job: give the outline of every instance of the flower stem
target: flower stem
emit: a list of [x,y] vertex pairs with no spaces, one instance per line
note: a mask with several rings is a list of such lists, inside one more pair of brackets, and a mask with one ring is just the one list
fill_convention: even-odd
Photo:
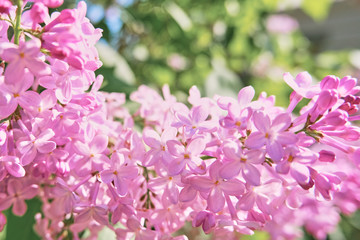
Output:
[[14,31],[14,43],[18,45],[19,43],[20,29],[21,18],[21,14],[22,4],[23,4],[22,0],[16,0],[17,9],[16,10],[16,15]]

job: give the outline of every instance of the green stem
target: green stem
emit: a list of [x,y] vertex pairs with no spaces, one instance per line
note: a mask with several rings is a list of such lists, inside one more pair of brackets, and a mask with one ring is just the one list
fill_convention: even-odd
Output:
[[144,174],[143,174],[146,180],[147,183],[149,180],[149,173],[146,167],[143,167],[144,171]]
[[21,12],[22,4],[23,4],[22,0],[16,0],[17,9],[16,10],[16,17],[14,31],[14,43],[18,45],[19,43],[20,30],[21,16]]
[[[148,209],[150,209],[151,202],[150,197],[150,191],[151,190],[147,189],[146,198],[145,207]],[[149,173],[146,167],[143,167],[144,171],[144,174],[143,174],[145,178],[147,183],[148,183],[150,178],[149,177]]]

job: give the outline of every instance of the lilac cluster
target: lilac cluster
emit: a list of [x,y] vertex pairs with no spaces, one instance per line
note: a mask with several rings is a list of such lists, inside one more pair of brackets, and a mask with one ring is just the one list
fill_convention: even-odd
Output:
[[[93,72],[101,66],[94,44],[101,38],[101,30],[94,28],[85,16],[87,6],[81,1],[77,8],[48,15],[48,7],[60,6],[61,0],[39,0],[34,3],[25,2],[14,7],[9,0],[0,2],[0,120],[0,211],[10,208],[15,215],[22,216],[27,210],[26,200],[36,197],[42,201],[42,212],[36,215],[35,231],[44,239],[78,238],[85,229],[93,240],[104,227],[114,231],[118,239],[188,239],[185,235],[175,234],[189,221],[193,227],[201,227],[206,234],[212,234],[214,239],[235,239],[240,234],[252,234],[256,230],[268,231],[274,239],[295,239],[302,234],[301,226],[318,239],[324,239],[329,232],[333,231],[340,219],[340,213],[351,214],[360,207],[360,182],[359,178],[360,152],[360,128],[351,123],[360,119],[357,114],[360,98],[354,95],[360,91],[355,78],[327,76],[319,84],[313,85],[311,76],[306,72],[299,73],[294,79],[289,73],[284,74],[284,80],[293,90],[287,110],[275,105],[275,97],[261,93],[258,99],[254,99],[255,91],[251,86],[241,89],[237,99],[222,96],[202,97],[196,86],[190,89],[187,105],[178,102],[165,85],[161,94],[143,85],[129,97],[140,106],[133,115],[124,107],[125,95],[120,93],[106,93],[99,91],[103,79]],[[292,113],[302,98],[311,99],[298,116]],[[0,218],[1,228],[7,223],[2,212]],[[14,35],[9,41],[8,28],[13,28]],[[25,3],[32,8],[22,13]]]

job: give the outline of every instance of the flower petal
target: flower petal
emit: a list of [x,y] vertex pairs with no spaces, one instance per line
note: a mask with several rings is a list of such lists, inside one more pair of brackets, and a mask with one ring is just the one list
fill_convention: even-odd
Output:
[[111,183],[114,179],[115,175],[114,174],[114,170],[105,170],[100,173],[101,179],[104,183]]
[[247,139],[245,143],[247,147],[255,149],[257,149],[261,147],[265,144],[266,141],[265,134],[261,132],[253,132],[255,133],[251,133],[249,137]]
[[48,141],[38,142],[36,140],[35,145],[37,149],[40,153],[49,153],[53,151],[56,147],[56,143],[52,141]]
[[188,202],[194,199],[196,196],[197,191],[191,186],[187,186],[185,187],[181,190],[181,191],[179,195],[179,200],[182,202]]
[[250,184],[251,185],[255,186],[259,186],[260,184],[260,173],[258,169],[254,166],[251,164],[245,164],[245,165],[242,171],[243,177],[245,178],[246,182]]
[[237,209],[242,209],[240,210],[248,211],[252,209],[255,203],[256,195],[251,191],[245,194],[241,197],[236,205]]
[[194,122],[195,123],[199,123],[205,121],[209,115],[209,109],[203,105],[200,105],[192,108],[190,113],[192,118]]
[[32,185],[27,186],[22,189],[21,190],[21,194],[20,192],[19,196],[20,194],[23,199],[31,199],[35,197],[37,195],[38,191],[38,186],[34,184],[30,184]]
[[310,173],[309,168],[304,165],[294,162],[293,161],[290,171],[291,176],[301,185],[306,185],[310,180]]
[[230,160],[239,160],[241,157],[241,149],[238,143],[234,141],[228,141],[224,144],[223,151],[223,152],[226,158],[228,158]]
[[150,148],[160,149],[161,146],[160,141],[161,141],[160,137],[158,133],[151,129],[147,129],[143,131],[143,139],[146,145],[147,144]]
[[281,160],[281,159],[283,156],[284,152],[283,148],[281,144],[275,141],[273,142],[268,142],[266,148],[267,151],[272,160],[277,161]]
[[276,138],[276,141],[284,145],[287,145],[294,144],[298,141],[298,137],[293,133],[291,132],[282,132],[278,134]]
[[197,138],[193,140],[192,140],[186,148],[186,151],[190,153],[195,156],[197,156],[201,154],[205,149],[206,145],[205,140],[202,138]]
[[214,183],[210,178],[202,176],[194,176],[189,179],[192,187],[199,191],[204,191],[206,192],[210,190],[214,185]]
[[181,143],[176,140],[170,140],[166,142],[167,147],[170,154],[174,156],[180,156],[183,152],[184,154],[185,148]]
[[252,100],[255,94],[255,91],[253,87],[252,86],[248,86],[241,89],[238,94],[238,102],[240,106],[244,107],[248,105]]
[[17,177],[24,177],[26,172],[25,173],[25,169],[18,163],[14,162],[6,162],[5,165],[6,169],[12,176]]
[[255,113],[254,111],[253,117],[254,123],[256,128],[261,132],[266,133],[270,127],[270,118],[266,115],[264,115],[264,113],[257,111]]
[[14,214],[14,215],[19,216],[21,216],[25,214],[27,209],[27,206],[24,200],[19,198],[15,198],[15,200],[13,204],[12,210]]
[[215,213],[219,212],[224,208],[225,202],[225,198],[223,195],[222,191],[218,187],[214,187],[216,188],[213,188],[207,200],[207,202],[209,210]]
[[226,179],[231,179],[237,176],[240,172],[242,165],[243,164],[239,161],[234,161],[226,164],[220,169],[219,174],[220,177]]
[[1,199],[0,200],[0,211],[6,210],[7,209],[12,205],[15,200],[16,199],[11,196],[9,196]]
[[243,183],[237,179],[233,179],[228,181],[223,181],[220,183],[220,187],[223,191],[225,193],[228,195],[239,196],[244,193],[245,187]]
[[291,118],[289,114],[287,113],[283,113],[278,115],[277,115],[273,121],[272,122],[271,129],[276,132],[280,132],[285,130],[290,126],[291,122]]
[[95,136],[89,145],[91,153],[94,154],[102,153],[107,147],[108,143],[108,136],[104,135],[99,135]]
[[173,159],[175,160],[171,160],[173,161],[169,163],[168,167],[168,171],[171,176],[177,175],[178,174],[182,172],[185,167],[186,164],[184,160],[182,159]]

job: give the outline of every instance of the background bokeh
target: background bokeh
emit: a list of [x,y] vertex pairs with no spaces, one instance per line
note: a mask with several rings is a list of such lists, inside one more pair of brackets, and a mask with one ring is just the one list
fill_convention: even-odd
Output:
[[[190,87],[196,84],[203,95],[211,97],[215,94],[235,96],[243,86],[252,85],[258,94],[262,91],[275,95],[277,104],[286,107],[291,90],[282,80],[282,74],[287,71],[295,75],[302,71],[308,71],[316,82],[329,74],[340,76],[349,75],[360,77],[360,1],[352,0],[335,1],[331,0],[148,0],[87,0],[88,8],[88,17],[97,28],[103,29],[103,37],[97,46],[104,65],[96,72],[104,76],[103,91],[124,92],[128,95],[140,85],[145,84],[159,90],[165,83],[169,85],[172,93],[181,101],[185,101]],[[332,240],[351,239],[360,239],[360,213],[350,216],[342,216],[342,220],[335,232],[327,237]],[[184,230],[190,239],[206,239],[207,236],[193,237],[202,230],[189,228]],[[8,213],[8,221],[30,223],[33,219],[33,215],[25,216],[21,220]],[[268,234],[259,232],[252,237],[241,237],[241,239],[268,239]],[[65,4],[59,9],[76,7],[77,0],[65,0]],[[12,237],[20,233],[16,227],[7,230]],[[34,211],[41,206],[36,202],[28,202]],[[314,239],[305,232],[304,239]],[[110,239],[105,232],[101,238]],[[31,225],[30,230],[24,228],[22,232],[31,231]],[[8,226],[19,226],[14,224]]]
[[[359,61],[360,35],[359,18],[360,2],[354,0],[342,1],[320,0],[187,0],[88,0],[88,16],[96,27],[103,29],[103,38],[98,47],[104,66],[97,72],[105,77],[103,90],[129,93],[142,83],[159,89],[164,84],[169,84],[171,91],[181,99],[192,85],[197,85],[203,94],[210,97],[215,94],[235,95],[242,86],[253,84],[258,93],[266,91],[277,96],[277,103],[286,106],[290,89],[282,82],[282,74],[286,71],[295,75],[299,72],[305,70],[318,80],[329,74],[341,76],[347,74],[358,76]],[[65,0],[65,7],[76,7],[76,0]]]

